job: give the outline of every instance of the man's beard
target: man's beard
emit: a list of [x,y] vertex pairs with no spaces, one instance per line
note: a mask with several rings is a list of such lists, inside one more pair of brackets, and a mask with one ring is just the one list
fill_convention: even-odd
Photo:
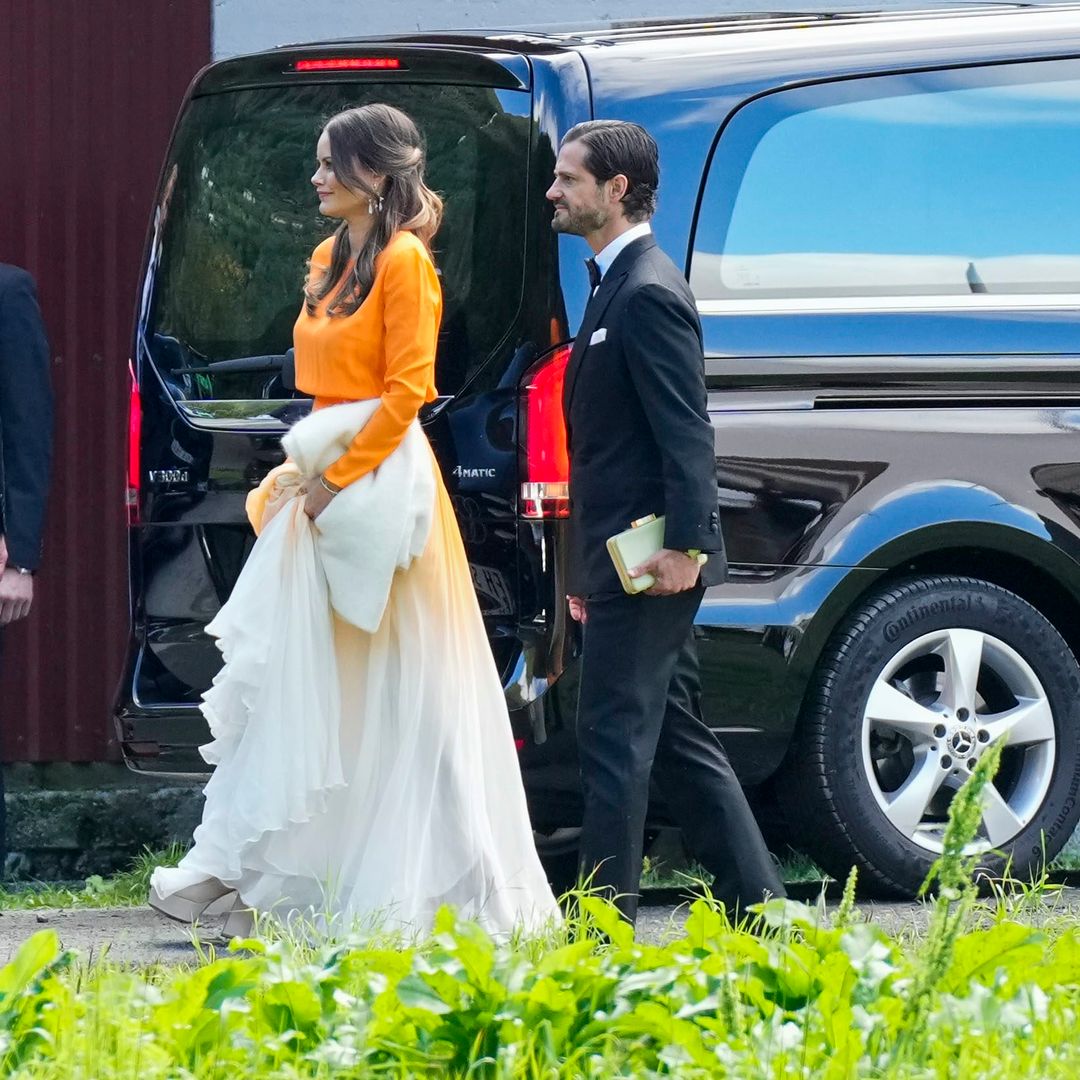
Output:
[[574,210],[567,208],[563,208],[563,214],[556,213],[552,221],[552,227],[555,232],[583,236],[598,231],[606,225],[609,219],[609,215],[601,209],[584,209]]

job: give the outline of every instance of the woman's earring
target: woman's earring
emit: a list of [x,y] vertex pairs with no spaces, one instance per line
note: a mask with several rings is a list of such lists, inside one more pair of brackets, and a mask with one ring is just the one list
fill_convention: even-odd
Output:
[[377,212],[382,212],[384,203],[383,196],[379,195],[376,200],[369,198],[369,214],[374,214]]

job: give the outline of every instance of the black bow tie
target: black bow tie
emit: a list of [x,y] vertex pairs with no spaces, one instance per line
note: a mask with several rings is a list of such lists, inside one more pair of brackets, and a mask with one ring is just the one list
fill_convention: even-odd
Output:
[[590,289],[594,291],[599,285],[601,281],[602,275],[595,258],[590,258],[585,261],[588,273],[590,285]]

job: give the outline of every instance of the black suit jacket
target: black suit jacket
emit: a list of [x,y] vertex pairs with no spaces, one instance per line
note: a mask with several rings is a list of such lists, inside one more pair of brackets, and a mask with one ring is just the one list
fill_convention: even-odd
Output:
[[701,577],[706,585],[720,583],[727,573],[719,517],[713,430],[708,416],[701,329],[694,300],[684,276],[649,236],[637,238],[619,253],[587,306],[566,372],[564,400],[570,462],[570,548],[568,592],[583,596],[622,592],[605,540],[647,514],[666,515],[665,546],[679,550],[699,549],[710,554]]
[[0,526],[6,541],[10,563],[35,570],[40,564],[44,515],[51,461],[52,427],[52,396],[49,378],[49,350],[32,278],[25,270],[0,263],[0,457]]

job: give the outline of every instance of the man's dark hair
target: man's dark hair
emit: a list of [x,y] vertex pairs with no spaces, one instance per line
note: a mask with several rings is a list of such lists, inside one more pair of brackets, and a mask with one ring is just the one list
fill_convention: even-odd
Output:
[[615,120],[594,120],[576,124],[563,137],[561,145],[580,140],[585,146],[584,164],[600,184],[620,174],[628,179],[628,189],[622,201],[627,219],[634,223],[645,221],[654,216],[656,205],[656,192],[659,181],[658,149],[655,141],[644,128],[635,123]]

